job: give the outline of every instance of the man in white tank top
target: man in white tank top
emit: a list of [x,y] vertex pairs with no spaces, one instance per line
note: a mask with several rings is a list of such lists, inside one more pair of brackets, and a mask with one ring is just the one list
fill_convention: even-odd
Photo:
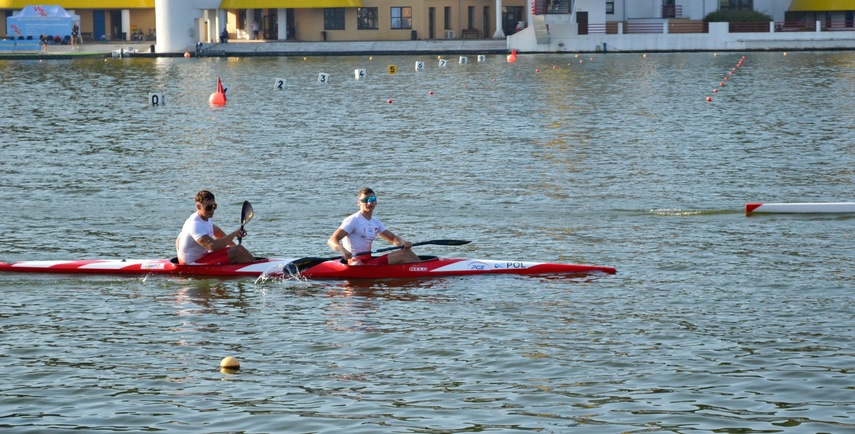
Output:
[[[327,243],[329,247],[335,251],[340,252],[349,265],[381,265],[417,262],[421,260],[411,249],[412,243],[396,235],[386,228],[381,221],[373,216],[373,212],[377,205],[376,195],[372,189],[365,187],[358,193],[358,201],[359,211],[345,218],[339,228],[332,234]],[[384,255],[373,258],[370,253],[372,242],[378,236],[393,244],[403,248]]]
[[213,193],[204,189],[195,195],[196,211],[186,220],[176,241],[176,248],[179,264],[198,265],[219,265],[231,263],[243,263],[255,261],[254,256],[242,246],[234,243],[234,238],[247,236],[246,232],[240,228],[226,235],[213,221],[214,213],[217,207]]

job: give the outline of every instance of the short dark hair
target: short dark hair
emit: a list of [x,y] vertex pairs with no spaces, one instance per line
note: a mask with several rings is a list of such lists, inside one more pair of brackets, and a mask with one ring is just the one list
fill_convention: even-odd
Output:
[[358,196],[364,196],[362,195],[369,196],[376,195],[374,191],[370,188],[368,187],[364,187],[359,191]]
[[214,194],[207,190],[200,190],[195,196],[195,202],[197,203],[201,203],[207,200],[208,201],[214,201],[215,199]]

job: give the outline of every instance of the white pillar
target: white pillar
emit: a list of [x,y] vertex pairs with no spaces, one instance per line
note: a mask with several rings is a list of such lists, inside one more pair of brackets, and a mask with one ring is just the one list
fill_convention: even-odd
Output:
[[246,26],[245,30],[247,35],[248,35],[247,39],[250,40],[254,39],[253,26],[255,23],[255,9],[246,9]]
[[132,36],[130,28],[130,9],[122,9],[121,11],[122,27],[121,25],[122,30],[125,34],[125,41],[132,41]]
[[279,40],[286,40],[288,35],[287,20],[287,9],[283,8],[279,8],[277,11],[277,21],[278,25],[277,32]]
[[206,43],[211,43],[211,28],[212,24],[211,15],[211,11],[207,9],[202,11],[202,18],[200,21],[199,36],[198,41]]
[[218,24],[218,17],[216,9],[207,9],[206,12],[206,19],[208,22],[207,34],[207,38],[206,38],[209,43],[216,43],[219,35]]
[[493,36],[494,39],[502,39],[506,37],[503,31],[503,25],[502,4],[502,0],[496,0],[496,31]]
[[193,8],[191,2],[184,0],[155,0],[155,16],[158,35],[156,42],[156,51],[161,53],[186,51],[195,44],[198,33],[194,25],[194,19],[199,16],[199,11]]
[[527,2],[528,4],[526,8],[525,15],[527,17],[526,22],[527,22],[527,26],[531,26],[532,25],[533,17],[533,12],[535,1],[536,0],[531,0]]
[[227,11],[222,9],[218,9],[217,18],[217,32],[218,38],[220,32],[227,28]]

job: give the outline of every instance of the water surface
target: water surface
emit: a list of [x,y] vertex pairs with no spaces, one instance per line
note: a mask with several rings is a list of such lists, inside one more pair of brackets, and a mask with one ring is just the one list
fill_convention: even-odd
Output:
[[[0,134],[0,229],[5,241],[1,260],[164,257],[173,254],[172,244],[198,189],[212,189],[218,198],[217,224],[237,228],[242,200],[251,200],[256,213],[243,244],[260,256],[331,255],[324,242],[344,216],[355,211],[357,189],[371,185],[381,198],[377,214],[394,232],[414,241],[447,238],[474,240],[464,247],[421,246],[420,254],[601,264],[617,267],[618,275],[561,278],[498,276],[405,281],[324,282],[17,275],[0,275],[0,360],[7,373],[0,387],[0,426],[16,431],[345,432],[843,432],[855,430],[853,363],[853,217],[846,215],[743,215],[745,202],[853,202],[855,57],[852,53],[707,53],[520,56],[513,65],[499,55],[461,65],[455,56],[444,69],[431,56],[13,61],[0,63],[0,101],[7,111]],[[226,108],[207,106],[219,75],[229,89]],[[239,374],[220,373],[216,365],[228,354],[242,361]],[[151,93],[167,96],[164,107],[147,105]],[[331,74],[329,85],[316,83],[320,72]],[[366,69],[366,78],[354,80],[354,69]],[[415,72],[415,61],[426,61],[425,71]]]

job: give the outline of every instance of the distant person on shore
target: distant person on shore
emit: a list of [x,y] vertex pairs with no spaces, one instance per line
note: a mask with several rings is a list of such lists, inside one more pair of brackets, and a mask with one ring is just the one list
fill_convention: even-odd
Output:
[[253,36],[254,34],[254,40],[259,40],[259,27],[257,22],[254,22],[252,26]]
[[71,31],[71,41],[72,49],[79,49],[79,41],[80,29],[78,24],[74,22],[74,24]]
[[42,34],[39,38],[39,43],[41,50],[41,52],[46,52],[48,43],[48,38],[46,34]]
[[220,43],[227,43],[228,41],[228,34],[227,29],[224,28],[220,34]]

